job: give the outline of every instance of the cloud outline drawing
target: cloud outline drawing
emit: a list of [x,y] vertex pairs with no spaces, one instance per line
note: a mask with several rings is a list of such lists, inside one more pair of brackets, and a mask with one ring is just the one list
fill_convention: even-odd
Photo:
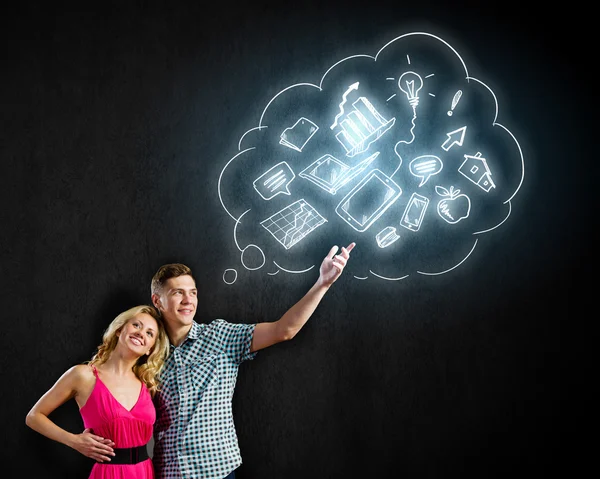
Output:
[[[251,241],[243,247],[238,232],[243,219],[253,208],[245,204],[238,205],[235,200],[244,197],[225,190],[229,187],[233,192],[238,190],[230,184],[236,178],[233,172],[238,164],[248,160],[261,151],[263,138],[271,127],[283,131],[287,125],[278,123],[277,115],[286,110],[280,106],[286,104],[286,98],[296,94],[308,99],[326,92],[325,84],[344,68],[350,70],[356,65],[365,65],[365,61],[375,66],[389,52],[395,50],[390,59],[405,57],[406,66],[413,66],[410,53],[401,54],[403,41],[425,39],[433,45],[437,46],[443,57],[447,56],[456,72],[454,76],[471,87],[471,98],[479,98],[486,106],[478,110],[478,114],[487,113],[477,124],[482,128],[492,128],[494,140],[506,143],[504,148],[511,151],[510,157],[513,162],[506,169],[511,180],[494,192],[494,206],[499,202],[504,206],[495,216],[481,221],[484,225],[469,234],[470,240],[466,240],[449,264],[429,269],[421,266],[394,274],[377,267],[361,265],[362,271],[352,275],[356,280],[364,280],[370,277],[390,281],[399,281],[407,278],[412,274],[435,276],[445,274],[459,267],[472,255],[483,235],[497,229],[507,221],[512,211],[512,201],[523,186],[525,175],[525,161],[521,147],[515,135],[504,125],[498,122],[499,108],[497,97],[493,91],[486,83],[470,74],[463,58],[448,42],[436,35],[426,32],[416,31],[397,36],[379,49],[375,55],[362,54],[352,55],[337,61],[324,72],[318,84],[307,82],[296,83],[283,88],[269,100],[261,112],[258,123],[243,133],[237,144],[237,151],[226,163],[221,170],[218,179],[217,192],[221,206],[225,212],[233,221],[233,240],[241,255],[241,262],[244,268],[251,270],[261,269],[264,264],[272,264],[275,270],[266,273],[273,276],[280,271],[295,274],[306,273],[314,268],[315,264],[296,266],[282,265],[282,260],[278,258],[267,261],[267,247]],[[412,138],[398,142],[410,147],[415,137],[414,130],[419,123],[417,117],[418,109],[422,107],[423,101],[417,107],[412,99],[411,104],[413,115],[411,122],[404,122],[404,129],[410,127],[410,131],[404,134],[404,138]],[[469,96],[469,92],[463,87],[458,107],[456,103],[457,94],[453,91],[452,117],[445,113],[451,107],[444,105],[445,117],[457,120],[460,108]],[[343,95],[344,101],[335,103],[330,100],[332,106],[329,115],[336,123],[342,111],[350,106],[350,102],[346,103],[346,95]],[[403,160],[397,150],[394,158],[399,164],[393,166],[390,177],[401,171]],[[260,266],[251,266],[247,256],[251,253],[260,258]],[[456,165],[457,160],[455,155],[444,163],[446,169],[448,164]],[[472,155],[475,151],[461,150],[461,159],[465,152]],[[436,95],[429,91],[430,100],[434,100]],[[317,128],[319,134],[330,128]],[[305,117],[304,112],[298,112],[297,117]],[[469,144],[460,144],[462,148],[468,148]],[[432,73],[425,81],[434,76]],[[339,92],[338,100],[343,96]],[[467,128],[467,139],[470,132]],[[387,101],[393,99],[393,94]],[[371,155],[374,150],[367,152]],[[398,99],[402,96],[400,91]]]

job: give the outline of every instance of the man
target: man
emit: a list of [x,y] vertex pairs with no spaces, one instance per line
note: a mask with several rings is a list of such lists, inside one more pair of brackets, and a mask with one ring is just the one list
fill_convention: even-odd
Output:
[[161,313],[170,341],[170,352],[161,375],[161,388],[154,398],[157,414],[154,433],[154,449],[153,458],[157,479],[187,478],[202,479],[234,479],[235,471],[242,462],[232,414],[232,401],[239,365],[245,360],[253,359],[258,351],[280,342],[292,339],[308,320],[330,287],[342,272],[356,243],[352,243],[336,254],[338,247],[333,246],[322,262],[318,279],[308,292],[277,321],[254,324],[236,324],[217,319],[208,324],[194,322],[197,304],[197,288],[190,268],[181,264],[167,264],[158,269],[152,280],[152,302]]

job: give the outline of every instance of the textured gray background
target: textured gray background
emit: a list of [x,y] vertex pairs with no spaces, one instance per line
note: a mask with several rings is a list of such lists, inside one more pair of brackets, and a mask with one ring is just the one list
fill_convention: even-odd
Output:
[[[307,66],[322,72],[335,59],[376,48],[400,34],[421,29],[453,39],[455,48],[470,53],[472,75],[491,81],[504,106],[501,121],[518,131],[526,160],[526,183],[504,232],[481,245],[474,260],[448,279],[419,278],[408,284],[368,284],[342,277],[329,292],[309,323],[293,341],[270,348],[242,366],[233,404],[243,460],[238,479],[381,477],[506,477],[517,471],[535,475],[573,468],[561,428],[568,426],[564,399],[570,355],[566,352],[575,306],[590,297],[582,275],[592,268],[590,227],[595,223],[590,186],[597,168],[583,137],[591,133],[591,81],[577,57],[585,47],[589,28],[574,25],[568,13],[542,9],[527,15],[516,5],[504,4],[485,12],[477,3],[342,2],[312,5],[218,4],[214,14],[198,3],[121,7],[104,3],[96,11],[76,12],[53,3],[54,8],[28,2],[3,15],[1,32],[0,145],[2,170],[0,241],[3,316],[0,351],[4,464],[18,465],[18,477],[87,478],[90,461],[26,428],[25,415],[34,402],[71,365],[89,359],[110,319],[133,304],[149,301],[149,279],[160,264],[177,260],[192,265],[199,287],[198,321],[219,317],[246,322],[275,320],[309,288],[317,275],[286,280],[241,271],[234,288],[220,280],[224,269],[236,264],[238,253],[230,239],[231,219],[223,214],[214,192],[220,168],[264,103],[283,87],[302,79]],[[55,412],[53,419],[72,431],[83,429],[74,401]]]

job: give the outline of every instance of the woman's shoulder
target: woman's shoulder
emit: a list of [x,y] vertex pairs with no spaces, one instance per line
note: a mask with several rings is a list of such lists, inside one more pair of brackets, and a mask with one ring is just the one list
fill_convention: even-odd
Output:
[[60,377],[55,386],[58,387],[65,388],[68,390],[77,394],[93,389],[95,382],[95,376],[92,367],[86,364],[78,364],[67,369]]
[[65,374],[71,378],[74,381],[81,383],[95,382],[95,376],[94,367],[88,364],[78,364],[71,367]]

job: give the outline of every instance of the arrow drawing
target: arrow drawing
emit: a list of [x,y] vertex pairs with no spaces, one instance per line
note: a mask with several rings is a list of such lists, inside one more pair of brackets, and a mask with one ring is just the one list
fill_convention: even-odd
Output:
[[447,133],[447,139],[441,146],[446,152],[455,144],[462,147],[467,126],[465,126],[451,132]]

